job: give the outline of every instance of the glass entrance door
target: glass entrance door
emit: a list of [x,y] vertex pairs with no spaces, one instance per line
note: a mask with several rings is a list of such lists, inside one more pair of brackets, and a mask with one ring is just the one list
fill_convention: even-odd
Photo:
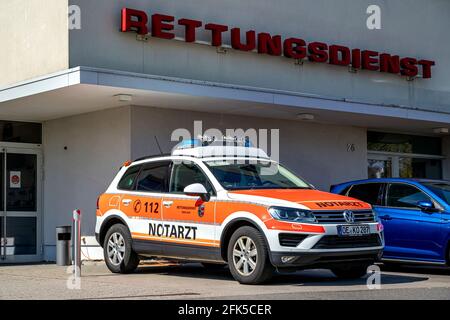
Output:
[[369,153],[368,158],[368,178],[398,178],[396,177],[404,178],[415,178],[438,179],[442,178],[442,156],[416,155],[411,156],[407,154],[381,153]]
[[438,137],[422,136],[392,133],[368,131],[367,136],[368,160],[368,174],[369,178],[397,177],[404,178],[417,178],[438,179],[442,179],[442,162],[445,158],[442,154],[442,138]]
[[41,218],[40,214],[41,202],[41,171],[42,163],[40,150],[2,146],[0,145],[0,249],[0,263],[17,263],[38,261],[41,260]]

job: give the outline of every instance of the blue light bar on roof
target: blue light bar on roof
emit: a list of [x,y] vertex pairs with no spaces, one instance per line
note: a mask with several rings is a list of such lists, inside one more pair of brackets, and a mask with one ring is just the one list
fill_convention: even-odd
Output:
[[187,139],[189,140],[184,140],[182,141],[174,147],[174,150],[181,149],[186,149],[199,147],[203,146],[203,142],[199,139]]
[[237,147],[242,147],[249,148],[253,147],[252,143],[248,137],[243,138],[231,137],[225,137],[225,136],[221,139],[216,140],[215,138],[207,137],[203,136],[203,137],[196,139],[190,139],[184,140],[177,144],[173,149],[174,150],[190,149],[193,148],[210,146]]

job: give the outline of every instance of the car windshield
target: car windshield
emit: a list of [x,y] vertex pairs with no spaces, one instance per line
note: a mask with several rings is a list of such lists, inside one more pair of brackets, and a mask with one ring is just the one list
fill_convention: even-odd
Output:
[[439,197],[448,204],[450,205],[450,183],[442,182],[427,182],[423,184]]
[[213,174],[226,190],[263,189],[310,189],[313,187],[282,166],[274,162],[268,161],[263,161],[247,160],[243,161],[235,160],[206,161],[207,165]]

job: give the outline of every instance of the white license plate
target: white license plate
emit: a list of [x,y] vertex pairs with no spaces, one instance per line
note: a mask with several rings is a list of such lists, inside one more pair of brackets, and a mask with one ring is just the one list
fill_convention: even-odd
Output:
[[369,235],[370,233],[370,226],[368,225],[339,225],[338,227],[337,225],[338,235],[341,236],[360,236]]

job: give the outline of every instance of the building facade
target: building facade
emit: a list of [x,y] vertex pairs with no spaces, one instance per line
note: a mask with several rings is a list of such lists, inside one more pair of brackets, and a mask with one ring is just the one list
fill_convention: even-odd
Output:
[[[421,177],[450,179],[450,44],[445,40],[450,26],[450,3],[444,0],[408,1],[408,7],[402,1],[253,0],[243,1],[195,0],[184,1],[140,0],[99,1],[79,0],[12,0],[0,4],[0,38],[5,49],[0,52],[0,194],[1,263],[55,260],[55,226],[70,225],[72,209],[82,209],[83,256],[87,259],[101,258],[101,251],[94,238],[96,199],[106,188],[124,161],[169,150],[177,143],[171,139],[174,130],[182,128],[193,131],[195,121],[201,121],[203,129],[279,130],[279,160],[319,188],[327,191],[332,184],[375,176]],[[381,29],[372,30],[367,26],[368,8],[374,3],[381,9]]]

